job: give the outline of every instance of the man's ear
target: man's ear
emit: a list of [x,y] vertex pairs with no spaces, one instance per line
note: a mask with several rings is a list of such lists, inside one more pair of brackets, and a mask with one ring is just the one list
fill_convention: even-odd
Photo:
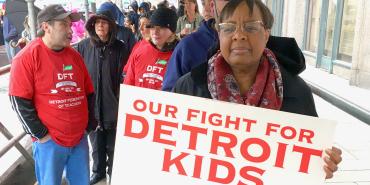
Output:
[[45,33],[48,32],[50,25],[46,22],[42,22],[41,25],[41,29],[44,30]]

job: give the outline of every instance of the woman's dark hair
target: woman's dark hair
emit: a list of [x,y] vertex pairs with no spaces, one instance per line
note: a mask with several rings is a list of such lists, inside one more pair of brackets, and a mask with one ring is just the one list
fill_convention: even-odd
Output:
[[129,25],[133,25],[134,24],[134,20],[132,16],[131,15],[133,14],[130,14],[126,16],[125,19],[127,21],[131,24]]
[[147,2],[149,6],[149,10],[152,6],[152,5],[150,1]]
[[273,16],[271,12],[265,4],[260,0],[230,0],[229,3],[227,3],[221,12],[219,20],[220,24],[221,23],[226,19],[232,16],[238,6],[243,2],[245,2],[247,5],[250,11],[249,12],[251,16],[253,13],[253,8],[255,4],[260,11],[261,11],[262,19],[265,28],[267,29],[271,29],[273,25],[274,20]]
[[132,11],[130,12],[129,12],[127,16],[126,15],[125,20],[129,21],[131,25],[135,25],[135,30],[137,27],[137,26],[139,19],[139,15]]
[[175,6],[173,5],[171,5],[170,8],[171,9],[176,12],[177,12],[177,10]]
[[147,12],[146,12],[140,15],[139,19],[144,18],[150,19],[150,18],[153,13],[153,11],[149,11]]
[[143,10],[145,12],[143,13],[150,11],[150,5],[146,2],[142,2],[139,7],[139,10]]
[[167,0],[163,0],[163,1],[157,4],[157,8],[169,8],[169,2]]

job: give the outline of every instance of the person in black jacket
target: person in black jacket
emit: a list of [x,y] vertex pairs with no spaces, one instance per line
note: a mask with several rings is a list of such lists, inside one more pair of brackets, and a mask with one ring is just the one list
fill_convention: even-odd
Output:
[[94,184],[106,177],[106,169],[108,166],[108,175],[111,175],[112,171],[113,156],[117,121],[119,97],[119,90],[123,68],[126,63],[129,56],[129,51],[127,45],[115,38],[117,27],[112,15],[109,11],[98,12],[88,20],[85,27],[89,34],[89,38],[82,40],[77,46],[77,50],[83,57],[94,86],[96,94],[95,109],[95,115],[100,127],[95,131],[89,134],[90,139],[92,146],[93,165],[92,169],[93,173],[90,180],[90,184]]
[[[176,84],[173,90],[174,92],[184,94],[208,98],[270,109],[290,112],[312,116],[317,116],[314,102],[311,90],[307,85],[297,74],[299,71],[288,72],[283,66],[279,65],[278,60],[300,59],[300,55],[287,58],[286,56],[279,54],[275,55],[275,53],[266,47],[270,34],[270,30],[273,23],[273,17],[269,9],[259,0],[231,0],[224,8],[221,13],[218,26],[220,45],[220,51],[216,52],[208,61],[195,68],[189,73],[179,79]],[[341,150],[334,147],[325,151],[329,157],[324,159],[325,164],[324,169],[326,173],[326,178],[331,178],[338,167],[337,166],[341,160]],[[276,46],[272,48],[278,48],[281,46]],[[284,52],[284,48],[279,50]]]

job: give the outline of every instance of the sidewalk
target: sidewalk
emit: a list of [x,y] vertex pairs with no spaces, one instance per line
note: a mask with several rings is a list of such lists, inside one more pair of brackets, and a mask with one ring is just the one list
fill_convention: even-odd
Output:
[[366,110],[370,113],[370,105],[369,101],[366,101],[367,97],[370,97],[370,90],[364,89],[357,87],[349,85],[349,81],[345,79],[339,77],[333,74],[330,74],[324,71],[309,65],[308,64],[306,70],[300,75],[306,82],[315,84],[336,95]]
[[5,45],[0,45],[0,67],[4,66],[9,64],[5,48]]
[[[370,126],[349,115],[337,108],[333,109],[331,104],[316,96],[315,97],[315,101],[319,117],[334,120],[336,120],[338,123],[334,140],[336,146],[342,149],[343,153],[343,162],[339,165],[339,169],[335,174],[334,178],[326,181],[328,185],[370,185]],[[370,95],[370,90],[361,89],[356,87],[350,86],[347,80],[338,77],[310,66],[307,66],[307,68],[301,75],[307,82],[315,84],[349,101],[354,103],[370,112],[370,106],[369,101],[365,101]]]
[[[0,121],[9,131],[13,136],[18,136],[23,130],[14,111],[12,110],[8,95],[9,74],[1,75],[0,78]],[[13,147],[10,151],[0,158],[0,184],[4,184],[2,181],[7,177],[13,175],[9,173],[16,168],[19,169],[23,169],[20,165],[21,160],[18,160],[22,155],[17,149]],[[20,140],[20,144],[26,148],[29,148],[31,143],[29,135]],[[29,176],[26,177],[22,176],[17,177],[17,181],[13,182],[13,184],[19,184],[18,182],[22,180],[27,178],[29,180],[34,179],[33,172],[28,172]],[[8,139],[6,139],[0,132],[0,148],[2,148],[8,143]],[[22,181],[27,183],[27,180]],[[28,185],[23,183],[21,184]]]

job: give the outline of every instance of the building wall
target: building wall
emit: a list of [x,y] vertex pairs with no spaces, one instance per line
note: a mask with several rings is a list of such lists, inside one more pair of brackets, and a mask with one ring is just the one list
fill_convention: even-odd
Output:
[[357,20],[355,30],[354,46],[353,55],[352,67],[351,72],[350,84],[353,85],[370,89],[370,33],[369,35],[370,29],[370,1],[366,0],[358,0],[359,6],[363,8],[358,8],[358,11],[356,19]]
[[351,76],[351,69],[345,68],[341,66],[335,65],[333,65],[333,74],[334,74],[343,78],[347,80],[350,80]]
[[[370,89],[370,20],[370,0],[358,0],[358,6],[356,14],[355,34],[354,35],[352,58],[351,64],[351,68],[349,69],[339,65],[333,65],[333,74],[337,75],[343,78],[348,79],[350,84],[356,86],[368,89]],[[303,43],[306,8],[306,1],[302,0],[298,1],[294,0],[284,0],[284,10],[282,10],[283,16],[282,36],[293,37],[297,40],[298,45],[302,47]],[[308,65],[316,66],[316,53],[304,51],[306,59]]]
[[294,37],[299,45],[300,47],[303,41],[304,31],[304,22],[305,12],[303,11],[305,8],[305,2],[300,0],[301,1],[293,0],[285,0],[284,5],[284,9],[286,10],[284,13],[283,26],[282,35],[288,37]]

